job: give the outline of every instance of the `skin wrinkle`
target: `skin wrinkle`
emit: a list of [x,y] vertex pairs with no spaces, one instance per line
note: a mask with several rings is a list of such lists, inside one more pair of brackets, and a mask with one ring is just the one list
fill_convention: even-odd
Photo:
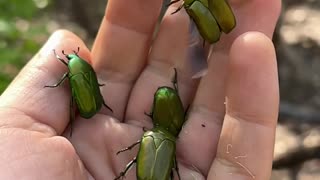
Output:
[[235,162],[231,161],[226,158],[218,157],[216,157],[215,160],[216,162],[229,169],[230,170],[229,174],[233,174],[233,172],[237,174],[242,176],[247,177],[250,179],[252,179],[252,176],[240,166]]
[[[103,24],[98,34],[99,39],[97,39],[93,47],[92,53],[98,54],[94,58],[93,66],[96,71],[103,80],[110,80],[114,79],[122,81],[131,83],[136,81],[136,79],[141,72],[145,63],[142,61],[145,61],[147,53],[146,49],[149,45],[147,41],[147,36],[142,34],[132,33],[129,31],[123,31],[117,28],[105,21],[101,22]],[[128,49],[128,53],[123,53],[123,49]],[[137,44],[132,45],[132,41],[137,41]],[[100,47],[104,47],[110,50],[106,51]],[[102,40],[106,38],[108,42]],[[127,66],[122,66],[121,64],[125,64]],[[112,49],[112,53],[107,53],[111,51]],[[116,59],[121,58],[118,60]]]
[[[86,173],[84,172],[82,166],[83,168],[83,163],[79,162],[80,158],[76,152],[76,150],[69,140],[68,142],[68,140],[64,137],[58,136],[53,136],[49,138],[44,138],[40,139],[43,141],[41,143],[44,145],[49,144],[53,149],[52,150],[57,157],[64,160],[69,165],[66,167],[72,170],[74,176],[74,172],[78,170],[83,173],[80,174]],[[61,169],[62,172],[70,172],[63,169]],[[71,159],[65,158],[67,157],[72,157]],[[71,165],[74,164],[75,164],[75,166]],[[45,155],[47,152],[46,150]],[[78,168],[79,166],[79,169],[75,169]]]
[[[209,117],[214,121],[210,121],[210,122],[214,122],[217,126],[222,126],[224,122],[219,119],[223,119],[224,115],[217,111],[211,110],[210,111],[209,107],[204,104],[199,104],[197,105],[193,105],[192,109],[191,107],[190,109],[190,113],[192,113],[192,116]],[[210,120],[207,118],[203,118],[201,119],[206,119]],[[202,118],[197,118],[200,119]]]
[[123,84],[127,86],[127,85],[131,86],[135,84],[136,79],[128,79],[128,75],[124,75],[124,74],[117,70],[111,69],[104,69],[103,71],[99,71],[99,75],[97,71],[97,73],[98,79],[104,82],[118,84]]
[[179,154],[177,154],[177,159],[179,167],[179,169],[181,169],[180,167],[182,167],[188,169],[193,169],[192,173],[193,172],[194,174],[194,172],[198,174],[203,178],[207,178],[206,177],[203,172],[200,171],[202,170],[200,170],[194,165],[190,163],[189,163],[182,158],[179,158]]
[[[15,125],[16,126],[18,125],[20,126],[19,129],[27,130],[43,133],[52,136],[56,135],[58,133],[49,125],[44,123],[39,120],[38,120],[31,114],[26,113],[28,112],[24,112],[19,109],[15,107],[1,107],[0,109],[8,109],[13,111],[13,112],[9,114],[13,114],[19,116],[17,117],[22,116],[26,121],[27,119],[31,122],[29,123],[22,123],[24,124],[18,123],[14,124],[14,126],[10,126],[10,122],[11,123],[13,122],[7,121],[8,122],[4,127],[4,124],[0,123],[0,128],[11,129],[16,129]],[[0,116],[5,116],[6,114]]]
[[273,129],[276,125],[277,124],[272,121],[269,120],[271,119],[275,119],[275,117],[267,117],[264,119],[260,118],[262,117],[257,118],[254,114],[250,115],[251,114],[245,114],[240,112],[230,111],[230,112],[228,111],[226,115],[227,116],[231,117],[233,119],[237,119],[235,120],[242,121],[248,123],[254,124],[258,126],[261,126],[271,128]]
[[[90,166],[85,165],[87,164],[91,164],[89,163],[88,162],[86,158],[81,158],[81,161],[83,165],[86,169],[86,170],[91,173],[88,173],[94,178],[96,179],[95,175],[94,177],[95,173],[94,174],[95,171],[90,168]],[[80,155],[78,156],[81,156],[81,152],[76,152]]]
[[14,154],[14,157],[10,157],[12,158],[7,162],[10,162],[10,164],[14,164],[17,161],[24,161],[24,159],[28,159],[31,158],[32,160],[32,156],[38,156],[36,155],[40,156],[42,152],[44,154],[48,153],[47,152],[45,149],[39,150],[41,151],[37,150],[39,151],[33,151],[35,150],[33,146],[29,146],[31,145],[29,143],[27,143],[31,140],[30,139],[30,138],[26,140],[29,140],[29,141],[25,141],[23,142],[24,146],[23,151],[24,149],[23,153],[18,154]]
[[[135,78],[131,79],[130,77],[136,77],[136,73],[131,74],[124,74],[122,69],[116,68],[113,66],[107,67],[109,66],[103,66],[103,70],[99,70],[101,69],[99,67],[95,67],[96,63],[94,61],[93,66],[97,71],[96,72],[100,74],[99,78],[105,81],[110,81],[123,82],[131,84],[135,84],[133,83],[137,80]],[[110,27],[112,25],[112,29],[116,29],[118,28],[126,31],[122,32],[128,31],[128,33],[132,32],[134,33],[130,36],[134,36],[143,38],[147,35],[144,33],[138,32],[121,26],[116,24],[112,24],[110,23],[112,22],[108,22]],[[145,49],[147,48],[142,48]],[[147,53],[142,53],[145,54]]]
[[[112,157],[113,153],[114,154],[116,153],[112,151],[108,151],[110,152],[106,153],[107,158],[107,162],[109,162],[109,164],[116,164],[117,159]],[[112,174],[113,172],[114,177],[118,176],[118,170],[116,166],[112,166],[111,169]],[[108,146],[109,145],[107,141],[104,141],[105,146]]]
[[239,161],[236,160],[239,158],[246,158],[247,156],[248,155],[238,156],[234,156],[232,152],[232,144],[228,144],[227,147],[227,151],[225,152],[231,156],[233,157],[231,158],[235,160],[232,162],[238,165],[242,168],[243,168],[243,170],[247,171],[248,174],[254,179],[255,179],[255,175],[253,175],[253,173],[243,164]]
[[[47,154],[47,150],[45,149],[38,151],[33,151],[36,149],[32,148],[31,149],[30,154],[24,154],[23,156],[16,158],[10,162],[14,163],[12,164],[18,163],[19,165],[21,161],[26,161],[30,163],[32,163],[28,165],[36,168],[37,169],[41,167],[43,167],[37,162],[39,161],[31,161],[28,159],[40,159],[37,157],[40,157],[44,155],[42,154]],[[68,171],[61,169],[60,168],[60,172],[65,172],[63,173],[59,173],[59,171],[55,173],[50,176],[42,174],[41,176],[48,177],[54,176],[55,177],[64,176],[65,173],[66,175],[70,174],[69,171]],[[49,162],[48,162],[46,163],[51,163]],[[70,166],[71,165],[67,166],[70,167]],[[36,156],[35,158],[33,157]],[[13,166],[14,168],[14,165]]]
[[[232,172],[229,172],[229,174],[233,174],[233,172],[243,176],[248,177],[255,179],[255,176],[251,170],[242,163],[238,161],[237,162],[237,157],[247,157],[247,155],[243,156],[234,156],[232,152],[232,144],[227,144],[226,147],[226,151],[220,153],[224,153],[221,155],[219,152],[217,157],[216,155],[215,161],[216,161],[221,164],[228,168]],[[231,136],[231,142],[233,142],[233,133]],[[232,126],[232,129],[236,128],[234,127],[236,126]],[[233,130],[230,131],[233,132]]]

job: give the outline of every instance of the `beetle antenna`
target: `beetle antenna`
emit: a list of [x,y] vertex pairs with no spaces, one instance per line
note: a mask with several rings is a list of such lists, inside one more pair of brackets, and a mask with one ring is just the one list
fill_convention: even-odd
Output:
[[70,59],[69,59],[67,54],[65,54],[64,50],[62,50],[62,54],[65,55],[65,56],[69,62]]
[[[53,49],[53,51],[57,59],[67,66],[68,66],[68,63],[63,59],[56,53],[55,49]],[[63,52],[63,51],[62,50],[62,52]]]
[[174,88],[177,92],[178,94],[178,89],[177,76],[177,70],[178,69],[174,68],[174,76],[172,80],[172,81]]
[[73,52],[76,53],[74,54],[78,56],[78,55],[80,48],[79,46],[77,49],[77,52],[73,50]]

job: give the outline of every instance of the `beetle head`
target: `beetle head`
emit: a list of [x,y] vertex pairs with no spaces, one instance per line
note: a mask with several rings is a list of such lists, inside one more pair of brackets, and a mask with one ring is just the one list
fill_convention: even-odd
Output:
[[70,61],[72,59],[76,57],[80,57],[78,55],[80,48],[78,47],[77,51],[73,50],[74,54],[67,54],[63,51],[65,50],[62,50],[62,54]]

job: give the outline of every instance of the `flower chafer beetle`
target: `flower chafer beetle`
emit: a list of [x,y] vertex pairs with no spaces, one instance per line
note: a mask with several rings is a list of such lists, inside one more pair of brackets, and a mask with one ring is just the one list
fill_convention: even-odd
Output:
[[71,91],[72,97],[71,95],[70,108],[70,124],[71,128],[70,132],[70,136],[72,136],[72,124],[75,118],[74,104],[76,103],[81,117],[88,119],[95,115],[99,111],[103,105],[111,111],[113,110],[106,104],[102,95],[100,91],[100,86],[104,86],[104,84],[99,84],[97,78],[96,74],[94,70],[91,65],[78,56],[79,48],[78,46],[78,52],[74,51],[73,50],[74,54],[65,54],[62,49],[62,54],[66,56],[67,61],[58,56],[54,49],[53,51],[57,59],[61,62],[68,67],[69,71],[65,73],[62,77],[56,84],[52,85],[47,85],[43,87],[55,88],[59,86],[68,78],[70,83]]
[[175,68],[175,74],[173,81],[174,88],[164,86],[158,88],[154,95],[153,107],[151,114],[146,114],[152,118],[154,127],[150,130],[145,132],[140,140],[128,147],[117,152],[117,154],[131,149],[138,144],[140,144],[138,155],[131,161],[127,165],[125,169],[115,180],[117,180],[124,177],[129,169],[136,163],[136,175],[138,180],[166,180],[173,179],[173,170],[175,169],[180,180],[180,176],[176,158],[176,140],[181,130],[186,118],[184,108],[178,93],[177,80],[177,72]]
[[[229,4],[224,0],[183,0],[183,2],[179,8],[171,14],[176,13],[184,7],[191,18],[195,23],[199,32],[204,39],[210,43],[216,42],[220,39],[221,31],[228,33],[235,27],[236,23],[235,17]],[[173,0],[169,5],[179,2],[180,0]]]

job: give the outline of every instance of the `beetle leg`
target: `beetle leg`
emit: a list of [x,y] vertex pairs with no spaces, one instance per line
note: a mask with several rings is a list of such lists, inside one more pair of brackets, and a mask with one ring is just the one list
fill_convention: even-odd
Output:
[[152,115],[153,117],[152,113],[150,113],[144,112],[144,114],[152,119]]
[[55,88],[61,85],[68,76],[69,72],[65,73],[59,81],[60,82],[58,82],[54,85],[46,85],[43,87]]
[[174,162],[175,170],[176,170],[178,177],[179,180],[181,180],[180,173],[179,172],[178,163],[175,155]]
[[128,150],[131,150],[135,145],[136,147],[136,145],[141,143],[141,140],[138,141],[126,148],[122,149],[116,153],[117,155],[122,152],[124,152]]
[[102,84],[98,83],[99,86],[105,86],[105,84]]
[[114,179],[115,180],[117,180],[121,178],[125,177],[125,176],[128,171],[132,166],[135,162],[136,164],[137,159],[136,161],[136,156],[134,159],[127,164],[125,170],[119,173],[121,174]]
[[183,8],[184,4],[183,2],[175,11],[170,14],[172,15],[178,12]]
[[106,104],[104,100],[103,101],[103,105],[107,108],[112,112],[114,111]]
[[186,117],[188,112],[190,108],[190,104],[189,104],[186,109],[184,115],[184,117]]
[[73,125],[74,119],[75,119],[74,104],[74,100],[73,96],[71,96],[70,109],[70,139],[72,137]]
[[[53,51],[57,59],[67,66],[68,66],[68,63],[57,54],[56,53],[55,49],[53,49]],[[64,51],[62,51],[63,53],[64,55]]]
[[145,127],[142,127],[143,132],[147,132],[149,130]]
[[177,70],[178,69],[174,68],[175,73],[173,78],[172,81],[174,88],[178,94],[178,89],[177,76]]
[[172,1],[168,4],[165,6],[169,7],[171,5],[176,3],[180,1],[181,0],[175,0],[173,1]]

